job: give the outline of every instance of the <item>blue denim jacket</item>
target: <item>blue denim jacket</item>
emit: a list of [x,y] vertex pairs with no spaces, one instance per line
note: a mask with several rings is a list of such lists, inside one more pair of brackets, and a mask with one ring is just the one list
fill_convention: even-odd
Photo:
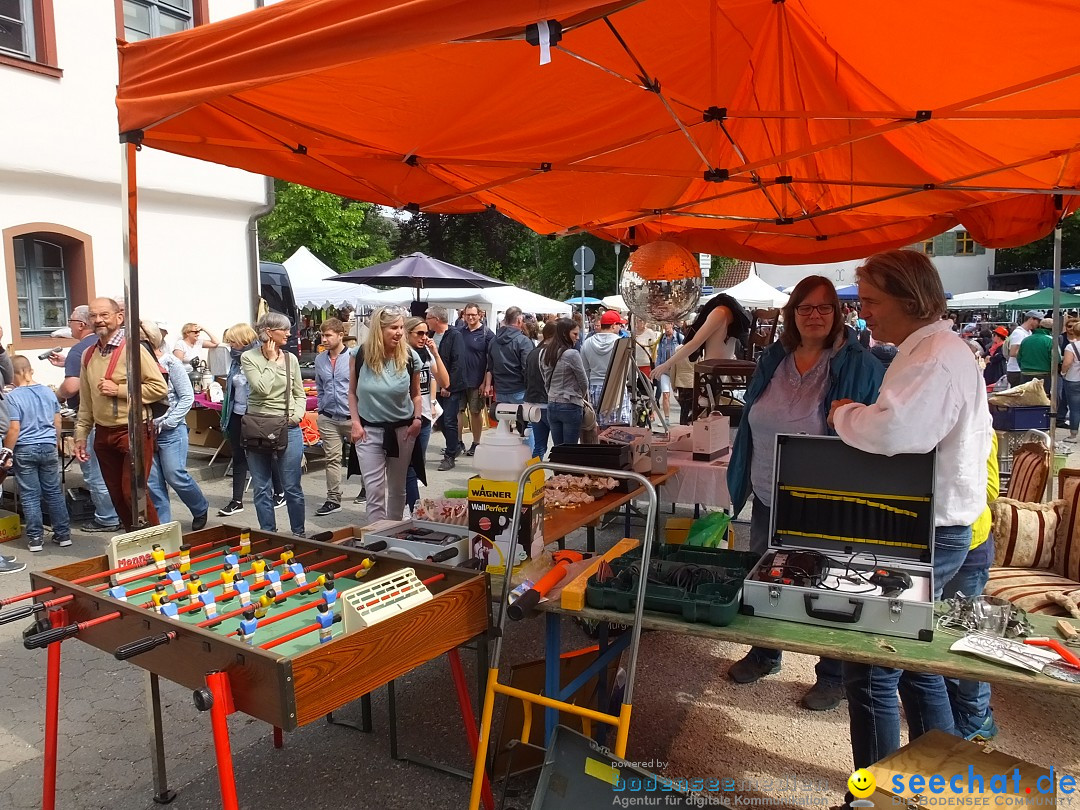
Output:
[[[828,387],[822,405],[823,412],[827,417],[832,401],[839,399],[848,399],[865,404],[872,404],[876,399],[885,371],[881,362],[859,343],[856,334],[845,327],[843,343],[830,362]],[[750,459],[753,447],[749,416],[750,409],[766,388],[788,351],[778,340],[762,353],[746,392],[745,407],[733,446],[727,476],[728,487],[734,515],[739,515],[750,493]],[[829,435],[836,435],[830,427]]]
[[337,419],[348,419],[350,414],[348,397],[352,356],[346,349],[339,354],[335,364],[331,365],[329,352],[318,353],[315,359],[316,385],[318,401],[318,412]]

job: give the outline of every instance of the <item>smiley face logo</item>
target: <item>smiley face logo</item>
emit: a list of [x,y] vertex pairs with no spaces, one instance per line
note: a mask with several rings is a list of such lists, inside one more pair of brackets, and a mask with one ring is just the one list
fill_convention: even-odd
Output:
[[869,770],[862,768],[853,772],[850,776],[847,783],[848,788],[852,795],[859,799],[863,799],[869,796],[875,791],[876,783],[874,776]]

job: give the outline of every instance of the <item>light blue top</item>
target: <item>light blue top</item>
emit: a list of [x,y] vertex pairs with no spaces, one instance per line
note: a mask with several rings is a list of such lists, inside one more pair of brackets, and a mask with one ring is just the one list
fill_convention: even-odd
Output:
[[12,423],[19,422],[19,433],[15,444],[16,448],[30,445],[47,444],[56,445],[58,440],[53,418],[60,410],[59,402],[51,389],[38,383],[26,386],[19,386],[11,390],[6,396],[5,400]]
[[392,361],[384,365],[382,373],[377,375],[366,361],[358,370],[358,378],[356,391],[358,415],[363,421],[371,423],[388,423],[401,422],[413,419],[414,411],[411,396],[411,375],[421,373],[422,364],[418,353],[410,347],[408,364],[400,373]]
[[172,430],[184,423],[186,416],[194,403],[193,389],[184,363],[171,353],[167,353],[158,360],[164,367],[168,381],[168,409],[164,415],[156,420],[160,431]]
[[350,377],[351,355],[344,349],[333,362],[329,352],[323,352],[316,355],[315,362],[315,378],[318,404],[317,409],[319,413],[340,420],[349,420],[348,392]]

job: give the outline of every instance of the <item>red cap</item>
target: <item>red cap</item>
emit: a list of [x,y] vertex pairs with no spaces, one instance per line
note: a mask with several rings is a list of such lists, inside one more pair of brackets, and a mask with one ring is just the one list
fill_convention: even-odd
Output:
[[625,323],[620,313],[615,310],[608,310],[603,313],[600,320],[600,324],[605,326],[615,324],[621,324]]
[[1009,333],[1007,329],[1003,326],[999,326],[994,329],[994,333],[995,333],[1004,339],[1006,339],[1009,337]]

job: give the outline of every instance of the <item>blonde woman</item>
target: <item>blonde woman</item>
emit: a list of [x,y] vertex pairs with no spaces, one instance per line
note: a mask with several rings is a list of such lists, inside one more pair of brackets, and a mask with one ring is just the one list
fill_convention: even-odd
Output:
[[420,389],[422,362],[417,352],[409,346],[405,336],[405,311],[399,307],[378,308],[372,316],[370,333],[352,363],[349,401],[353,440],[367,495],[367,515],[370,520],[401,519],[405,504],[407,472],[411,462],[423,480],[423,458],[413,458],[416,441],[422,427],[422,399]]
[[189,322],[183,325],[182,329],[181,338],[177,341],[172,354],[185,363],[190,365],[192,359],[199,356],[199,348],[213,348],[220,345],[216,338],[198,324]]

